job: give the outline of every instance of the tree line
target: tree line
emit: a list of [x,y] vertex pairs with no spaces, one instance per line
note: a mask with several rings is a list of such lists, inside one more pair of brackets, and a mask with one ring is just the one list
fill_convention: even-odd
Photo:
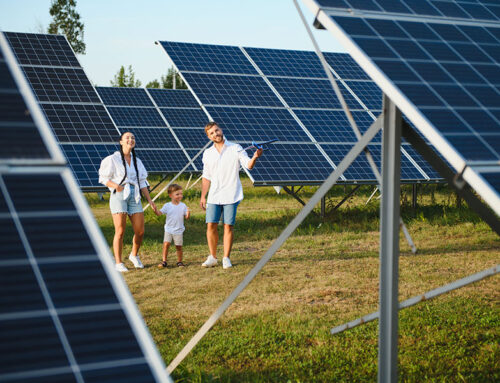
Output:
[[[47,32],[53,34],[62,34],[66,36],[75,53],[81,54],[85,54],[86,49],[86,45],[84,41],[84,25],[80,18],[79,14],[76,10],[76,0],[52,0],[49,12],[52,17],[52,22],[50,23]],[[146,84],[145,88],[173,88],[175,83],[175,88],[180,89],[187,89],[186,85],[180,76],[172,66],[166,74],[161,76],[159,80],[155,79]],[[137,79],[134,71],[131,65],[127,67],[121,66],[110,83],[112,87],[141,87],[142,83]]]

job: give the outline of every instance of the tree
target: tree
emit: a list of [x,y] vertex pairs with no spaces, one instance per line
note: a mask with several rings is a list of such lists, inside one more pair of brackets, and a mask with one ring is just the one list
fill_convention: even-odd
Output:
[[48,33],[55,34],[64,34],[67,38],[75,53],[85,54],[86,45],[83,40],[84,38],[84,25],[80,20],[80,15],[75,11],[76,4],[76,0],[52,0],[51,7],[49,12],[53,19],[48,28]]
[[113,87],[141,87],[141,81],[135,79],[135,74],[133,70],[131,64],[128,67],[128,74],[125,67],[122,65],[118,72],[114,77],[114,79],[110,82]]
[[176,84],[176,89],[187,89],[187,86],[182,79],[179,74],[173,67],[168,69],[167,74],[161,76],[160,80],[155,79],[155,80],[149,82],[146,86],[146,88],[158,88],[173,89],[173,79],[175,74]]

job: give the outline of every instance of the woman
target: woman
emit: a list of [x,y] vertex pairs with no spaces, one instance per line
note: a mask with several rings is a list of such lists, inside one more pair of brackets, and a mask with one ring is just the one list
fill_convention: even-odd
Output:
[[149,194],[147,178],[147,172],[141,161],[135,154],[135,136],[130,132],[124,132],[120,138],[120,150],[102,160],[99,172],[99,182],[108,187],[111,193],[110,198],[110,205],[115,231],[113,242],[113,250],[116,263],[115,267],[118,272],[127,272],[128,270],[122,261],[123,240],[126,224],[127,214],[131,222],[134,232],[132,252],[129,257],[135,268],[143,268],[138,252],[143,240],[144,230],[144,215],[141,203],[141,193],[147,200],[156,214],[157,209]]

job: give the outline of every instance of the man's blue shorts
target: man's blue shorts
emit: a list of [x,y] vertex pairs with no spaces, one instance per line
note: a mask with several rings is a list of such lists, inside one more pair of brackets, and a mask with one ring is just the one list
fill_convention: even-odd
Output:
[[234,226],[236,218],[237,207],[240,201],[233,204],[222,205],[207,203],[206,212],[206,223],[218,223],[220,220],[222,214],[223,217],[223,223],[229,225]]

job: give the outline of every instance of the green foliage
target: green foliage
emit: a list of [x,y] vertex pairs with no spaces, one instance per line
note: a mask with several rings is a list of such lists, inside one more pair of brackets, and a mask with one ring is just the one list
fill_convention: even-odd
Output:
[[141,85],[140,80],[136,80],[134,72],[130,64],[127,69],[123,65],[119,70],[112,81],[110,81],[111,86],[116,87],[140,87]]
[[187,85],[184,82],[180,76],[172,66],[168,71],[166,75],[161,76],[160,80],[155,79],[146,84],[146,88],[156,88],[173,89],[173,80],[175,75],[176,86],[174,87],[177,89],[187,89]]
[[84,25],[80,20],[80,16],[76,11],[76,0],[52,0],[51,6],[49,12],[53,19],[48,28],[48,33],[55,34],[64,34],[67,38],[75,53],[85,54],[86,45],[83,40],[84,38]]

